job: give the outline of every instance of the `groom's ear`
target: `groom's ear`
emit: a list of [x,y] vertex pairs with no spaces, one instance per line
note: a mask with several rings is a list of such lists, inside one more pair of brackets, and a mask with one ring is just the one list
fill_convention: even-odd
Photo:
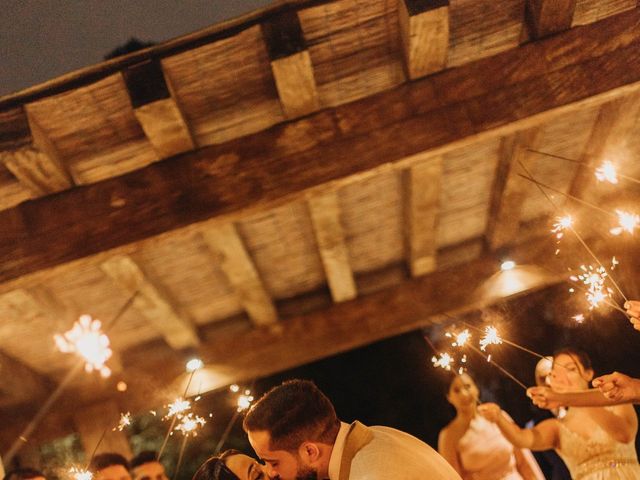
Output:
[[298,450],[298,455],[302,458],[308,463],[313,463],[319,459],[321,452],[317,444],[313,442],[303,442],[300,446]]

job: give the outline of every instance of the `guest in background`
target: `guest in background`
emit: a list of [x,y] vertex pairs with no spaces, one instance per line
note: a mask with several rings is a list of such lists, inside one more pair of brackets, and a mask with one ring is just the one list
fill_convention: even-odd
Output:
[[157,453],[154,451],[143,451],[133,458],[130,463],[130,470],[133,480],[168,480],[163,464],[157,460]]
[[132,480],[129,471],[129,465],[126,459],[121,455],[117,453],[104,453],[94,456],[90,463],[89,469],[95,473],[94,480]]
[[504,436],[496,425],[479,415],[477,409],[479,394],[477,385],[468,373],[452,376],[448,386],[447,399],[456,410],[456,416],[439,434],[438,451],[454,468],[464,480],[543,480],[544,476],[530,452],[513,446]]
[[10,471],[5,474],[3,480],[47,480],[44,474],[38,470],[27,467],[22,468],[18,468]]
[[266,478],[264,471],[264,467],[252,458],[236,450],[228,450],[217,456],[211,457],[205,461],[194,475],[192,480],[262,480]]

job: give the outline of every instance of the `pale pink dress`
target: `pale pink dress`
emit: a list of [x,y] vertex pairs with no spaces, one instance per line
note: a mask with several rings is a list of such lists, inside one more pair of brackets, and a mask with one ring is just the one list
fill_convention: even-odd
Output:
[[[504,436],[495,423],[489,421],[478,414],[471,422],[467,430],[458,443],[457,449],[461,465],[465,473],[464,478],[472,480],[521,480],[522,478],[516,467],[516,460],[513,446]],[[539,479],[545,479],[530,451],[526,450],[521,450],[525,458]]]

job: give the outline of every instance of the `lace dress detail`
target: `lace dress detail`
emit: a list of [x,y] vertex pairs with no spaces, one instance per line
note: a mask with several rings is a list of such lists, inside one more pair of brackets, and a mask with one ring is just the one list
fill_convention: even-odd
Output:
[[462,467],[466,474],[463,478],[474,480],[523,480],[516,468],[516,461],[514,453],[514,448],[502,434],[498,427],[478,414],[471,422],[467,430],[458,443],[457,449]]
[[589,439],[569,429],[561,420],[559,425],[559,447],[557,451],[569,469],[573,480],[608,480],[619,479],[628,480],[635,479],[640,480],[640,468],[635,449],[635,442],[621,443],[614,440],[600,427],[596,426]]

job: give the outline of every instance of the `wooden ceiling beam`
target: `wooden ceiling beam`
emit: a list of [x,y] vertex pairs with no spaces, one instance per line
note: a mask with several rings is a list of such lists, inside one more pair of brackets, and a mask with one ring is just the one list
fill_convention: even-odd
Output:
[[307,199],[307,203],[318,247],[333,301],[340,302],[353,299],[357,296],[357,290],[352,269],[350,265],[349,254],[346,243],[344,231],[340,219],[340,209],[337,192],[330,192]]
[[289,119],[306,115],[320,109],[320,103],[312,63],[297,13],[293,10],[288,10],[270,18],[261,24],[262,30],[270,61],[273,75],[283,111]]
[[255,266],[235,226],[230,223],[223,226],[205,229],[201,232],[206,243],[212,251],[219,259],[220,267],[225,274],[230,284],[239,296],[241,303],[249,317],[256,326],[266,326],[275,324],[278,320],[278,315],[273,302],[265,287]]
[[571,28],[572,23],[576,6],[577,0],[527,0],[526,4],[527,14],[527,18],[533,38],[542,38]]
[[122,73],[135,115],[149,141],[161,159],[166,158],[188,151],[194,150],[196,145],[186,120],[173,94],[170,86],[165,78],[161,64],[158,60],[149,60],[126,68]]
[[120,255],[110,258],[101,264],[102,270],[124,291],[130,295],[137,294],[133,302],[133,307],[144,315],[157,330],[171,347],[178,350],[195,347],[200,343],[195,326],[185,313],[181,312],[178,308],[158,284],[150,279],[143,271],[141,267],[130,256]]
[[73,186],[74,182],[58,151],[47,135],[23,106],[0,113],[0,159],[6,167],[31,194],[32,198],[38,197],[68,189]]
[[404,209],[405,225],[405,240],[408,263],[411,275],[415,277],[430,273],[436,269],[437,247],[436,240],[438,211],[443,171],[443,157],[439,155],[411,167],[404,172],[405,205]]
[[518,174],[524,174],[518,162],[524,161],[528,148],[535,148],[535,142],[540,129],[534,127],[503,138],[501,144],[498,165],[495,176],[490,207],[489,220],[486,232],[487,241],[490,248],[496,249],[514,241],[520,226],[521,211],[530,186],[530,182]]
[[449,45],[449,0],[399,0],[398,5],[399,24],[405,64],[405,70],[409,79],[416,79],[441,70],[446,67]]
[[581,158],[581,162],[571,185],[570,194],[577,197],[581,198],[587,187],[596,181],[593,169],[606,160],[610,160],[615,164],[619,160],[619,156],[624,150],[625,146],[633,132],[640,115],[640,94],[636,93],[603,104],[600,108]]
[[[247,214],[348,184],[382,168],[406,168],[428,155],[437,155],[480,140],[503,136],[538,125],[558,116],[590,107],[640,90],[640,10],[635,9],[593,24],[584,26],[454,69],[450,69],[362,100],[328,110],[239,139],[199,149],[96,184],[79,187],[0,212],[0,283],[4,283],[21,276],[109,250],[112,254],[129,244],[188,227],[195,232],[204,221],[227,222]],[[122,200],[116,207],[110,202],[114,196]]]

